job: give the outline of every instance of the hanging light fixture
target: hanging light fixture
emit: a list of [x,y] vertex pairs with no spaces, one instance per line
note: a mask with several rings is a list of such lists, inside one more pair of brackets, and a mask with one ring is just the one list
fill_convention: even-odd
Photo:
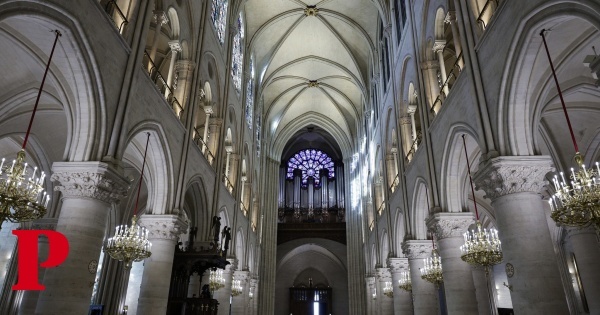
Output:
[[548,200],[551,207],[551,217],[556,223],[568,226],[580,227],[594,224],[596,231],[600,236],[600,167],[598,162],[595,163],[596,168],[586,169],[584,162],[584,156],[580,153],[571,124],[562,93],[545,38],[545,28],[540,33],[549,62],[569,131],[575,152],[574,160],[577,165],[577,171],[572,166],[570,178],[565,178],[564,172],[560,172],[560,177],[556,174],[553,180],[555,191],[554,195]]
[[410,273],[405,271],[400,274],[400,279],[398,280],[399,284],[399,288],[401,289],[409,292],[412,291],[412,286],[411,282]]
[[219,289],[224,287],[224,285],[223,270],[221,269],[214,268],[210,270],[209,279],[209,286],[211,291],[213,292],[219,290]]
[[232,290],[231,295],[233,296],[237,296],[243,293],[243,288],[241,284],[241,280],[233,280],[232,286]]
[[116,226],[115,235],[108,239],[104,247],[104,251],[114,259],[125,262],[125,268],[130,269],[133,262],[139,262],[151,256],[151,243],[148,239],[148,230],[144,227],[140,227],[137,223],[137,212],[146,159],[147,152],[150,136],[149,132],[146,145],[138,188],[137,196],[131,226],[124,225]]
[[420,268],[421,278],[437,286],[444,282],[443,281],[442,266],[441,259],[435,247],[435,244],[432,235],[432,256],[425,259],[423,268]]
[[462,260],[472,265],[484,267],[487,274],[488,272],[488,268],[501,262],[503,257],[501,246],[501,242],[498,237],[498,231],[493,228],[489,229],[484,229],[479,218],[477,204],[475,200],[475,194],[471,174],[470,166],[466,146],[465,135],[462,135],[464,149],[468,171],[469,179],[472,193],[476,219],[476,227],[474,230],[470,230],[464,233],[465,244],[460,247]]
[[26,162],[26,155],[25,151],[43,88],[49,69],[54,52],[59,38],[62,34],[58,30],[54,30],[55,38],[38,93],[21,149],[17,154],[17,156],[10,166],[6,163],[4,157],[0,163],[0,224],[7,220],[11,222],[24,222],[34,220],[44,216],[46,212],[50,197],[44,190],[43,185],[46,174],[41,171],[37,176],[37,167],[28,166]]
[[384,283],[383,294],[386,296],[390,298],[394,297],[393,296],[393,289],[392,282],[388,281],[387,281]]

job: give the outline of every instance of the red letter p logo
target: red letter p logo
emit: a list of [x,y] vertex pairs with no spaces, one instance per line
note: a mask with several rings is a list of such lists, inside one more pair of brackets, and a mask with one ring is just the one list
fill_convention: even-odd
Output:
[[18,280],[17,284],[13,285],[12,290],[44,290],[45,286],[38,283],[38,236],[44,234],[48,239],[48,245],[49,247],[47,260],[39,265],[44,268],[55,267],[62,263],[67,257],[69,249],[68,241],[63,234],[50,230],[13,230],[12,233],[18,237],[17,247],[18,255]]

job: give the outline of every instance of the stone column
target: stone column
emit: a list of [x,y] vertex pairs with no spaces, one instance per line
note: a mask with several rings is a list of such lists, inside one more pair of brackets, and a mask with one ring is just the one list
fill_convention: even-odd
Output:
[[152,255],[144,261],[144,268],[140,290],[137,314],[150,315],[166,315],[171,275],[175,249],[179,235],[183,233],[187,230],[187,223],[183,221],[181,217],[175,214],[169,214],[157,215],[149,214],[143,215],[140,219],[140,225],[148,229],[148,238],[152,245]]
[[248,307],[248,281],[249,271],[234,271],[233,276],[234,280],[239,280],[243,289],[241,294],[233,297],[232,302],[232,309],[231,314],[245,314]]
[[245,217],[247,215],[247,211],[245,201],[245,194],[247,177],[244,175],[242,175],[241,178],[241,185],[240,190],[241,188],[240,197],[240,207],[242,210]]
[[400,117],[400,130],[402,138],[403,138],[402,145],[404,148],[404,156],[407,156],[411,149],[412,142],[411,129],[411,125],[410,127],[411,121],[410,116],[404,116]]
[[220,132],[222,125],[222,119],[218,118],[212,118],[210,124],[208,125],[209,131],[210,136],[207,143],[209,150],[215,157],[216,159],[217,154],[217,150],[219,146],[219,138]]
[[[154,10],[154,17],[156,25],[155,27],[153,40],[149,56],[153,63],[155,62],[155,58],[162,26],[170,21],[164,11]],[[148,69],[149,73],[152,69],[152,64],[148,64]],[[154,71],[158,71],[158,69],[154,69]]]
[[600,314],[600,299],[596,297],[600,297],[600,269],[598,263],[600,260],[600,248],[598,245],[598,239],[594,228],[589,227],[587,228],[569,228],[568,239],[569,243],[577,264],[577,269],[586,296],[590,314]]
[[493,287],[494,286],[493,275],[494,271],[491,267],[489,271],[489,275],[486,275],[484,268],[472,268],[472,272],[473,282],[475,286],[475,291],[476,295],[479,314],[488,314],[493,315],[497,314],[497,310],[496,303],[494,303],[490,306],[491,301],[489,292],[491,290],[495,291]]
[[373,314],[371,315],[379,314],[378,309],[378,303],[377,299],[382,298],[379,296],[381,292],[377,292],[375,280],[375,277],[371,276],[366,276],[365,279],[367,295],[368,306],[367,307],[369,311],[368,315],[369,314]]
[[240,166],[240,155],[235,153],[232,153],[230,158],[229,173],[229,177],[231,184],[232,185],[235,190],[238,184],[237,181],[238,173],[238,169]]
[[414,315],[437,315],[439,307],[437,288],[432,284],[422,279],[420,271],[424,264],[424,259],[431,256],[432,250],[431,241],[425,240],[407,240],[402,245],[403,252],[408,258],[412,288]]
[[462,49],[460,41],[460,34],[459,34],[456,22],[457,22],[456,16],[456,12],[454,11],[448,11],[448,12],[444,20],[445,23],[450,24],[451,30],[453,37],[453,43],[455,48],[456,56],[458,60],[458,66],[459,66],[461,70],[463,67],[463,63],[462,58],[458,59],[462,52]]
[[232,285],[233,275],[237,267],[237,259],[226,259],[231,263],[226,266],[225,270],[223,270],[224,285],[225,286],[214,292],[213,298],[219,301],[218,314],[221,315],[230,315],[230,301]]
[[486,161],[475,175],[474,180],[478,189],[484,190],[487,198],[492,199],[500,239],[502,243],[504,264],[510,263],[514,268],[514,276],[507,280],[513,288],[511,295],[514,310],[516,314],[569,314],[551,237],[547,223],[547,215],[538,192],[546,185],[545,178],[546,174],[553,171],[551,158],[547,156],[524,156],[514,157],[502,156]]
[[255,297],[258,284],[258,279],[252,278],[250,281],[248,296],[249,300],[249,308],[246,313],[248,315],[253,315],[257,314],[257,303],[258,299]]
[[392,278],[390,272],[388,268],[377,268],[376,271],[379,284],[378,296],[380,308],[380,315],[394,315],[394,301],[393,296],[389,297],[385,295],[383,289],[385,286],[386,282],[392,282]]
[[[413,104],[409,104],[407,110],[407,111],[410,116],[411,125],[411,129],[412,133],[411,132],[413,144],[417,137],[417,132],[416,127],[415,114],[417,109],[417,105]],[[417,146],[415,144],[415,151],[417,150]]]
[[428,228],[434,231],[436,235],[438,247],[438,252],[442,261],[444,281],[444,287],[448,314],[470,314],[477,315],[478,311],[475,287],[473,280],[471,266],[462,260],[460,248],[464,243],[464,238],[463,234],[467,231],[468,227],[475,222],[473,213],[469,212],[446,212],[444,213],[436,213],[427,220],[427,224]]
[[405,314],[413,314],[412,292],[408,292],[404,290],[399,288],[399,283],[402,272],[410,272],[409,263],[408,258],[388,258],[387,263],[389,267],[391,273],[392,279],[392,285],[394,289],[394,314],[404,315]]
[[[22,299],[18,311],[18,315],[25,315],[34,314],[39,296],[42,291],[24,291]],[[35,221],[34,220],[32,229],[37,230],[56,230],[57,219],[51,218],[43,218]],[[39,261],[46,261],[48,254],[48,240],[45,236],[38,239],[38,257]],[[46,268],[38,268],[38,275],[39,283],[44,283],[44,277]]]
[[175,70],[174,70],[176,74],[171,85],[175,97],[181,108],[177,108],[173,100],[168,100],[173,103],[172,105],[174,110],[182,123],[185,125],[186,123],[185,119],[186,115],[182,115],[187,107],[187,103],[189,98],[189,93],[191,89],[192,76],[194,72],[195,63],[189,60],[180,60],[175,63]]
[[95,278],[95,274],[88,271],[88,264],[98,261],[105,235],[108,214],[113,204],[125,197],[129,184],[128,180],[105,163],[101,162],[55,162],[52,168],[53,174],[51,179],[57,183],[54,189],[61,192],[62,204],[56,230],[64,235],[69,240],[69,256],[59,267],[47,269],[44,276],[44,284],[47,288],[41,293],[36,309],[36,314],[87,314]]
[[181,51],[181,45],[179,41],[177,40],[173,40],[175,41],[169,41],[168,44],[170,48],[171,52],[171,58],[167,76],[167,80],[166,85],[167,83],[168,88],[165,89],[165,97],[168,101],[170,94],[170,89],[174,89],[173,84],[173,75],[175,68],[175,64],[177,57],[177,53]]
[[[207,149],[208,149],[206,146],[208,142],[210,119],[211,114],[213,114],[213,106],[211,105],[206,105],[203,107],[205,114],[206,118],[205,122],[204,127],[203,141],[204,143],[202,147],[202,152],[204,155]],[[209,159],[209,163],[212,164],[212,159]]]
[[[447,75],[445,67],[445,62],[443,53],[446,43],[442,40],[443,41],[436,40],[433,47],[433,51],[437,54],[438,59],[441,78],[441,84],[442,84],[446,83],[447,79]],[[443,85],[442,88],[445,95],[447,97],[449,93],[449,89],[447,85]]]
[[429,108],[435,113],[437,113],[441,107],[441,102],[436,103],[436,99],[440,94],[441,90],[437,82],[437,72],[439,68],[439,63],[432,60],[428,61],[422,62],[420,66],[423,71],[425,84],[425,90],[426,98],[429,102]]

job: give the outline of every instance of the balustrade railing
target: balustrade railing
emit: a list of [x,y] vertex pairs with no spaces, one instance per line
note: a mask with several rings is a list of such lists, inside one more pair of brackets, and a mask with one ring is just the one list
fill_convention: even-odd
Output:
[[418,132],[417,133],[416,137],[413,141],[408,152],[405,157],[405,160],[407,164],[411,162],[418,148],[421,143],[422,139],[422,132],[420,131]]
[[374,228],[375,221],[373,220],[372,220],[369,225],[369,229],[371,232]]
[[278,223],[336,223],[345,222],[345,208],[334,207],[320,208],[298,208],[286,207],[278,209]]
[[247,210],[246,206],[241,202],[240,203],[240,209],[244,215],[245,216],[247,216],[248,211]]
[[200,133],[197,128],[194,128],[195,132],[195,135],[193,140],[196,145],[200,148],[208,162],[211,166],[212,166],[215,159],[214,155],[212,153],[209,149],[207,144],[204,142]]
[[[184,116],[184,110],[181,104],[174,95],[173,89],[168,85],[166,80],[160,72],[154,62],[150,57],[146,50],[144,53],[143,64],[147,66],[147,72],[149,76],[154,83],[159,92],[163,95],[169,95],[164,98],[168,104],[174,112],[177,117],[183,122]],[[169,93],[165,94],[168,89]]]
[[393,194],[397,188],[399,184],[399,174],[397,174],[392,182],[391,181],[390,190]]
[[126,16],[122,11],[117,4],[115,0],[110,0],[105,5],[104,9],[107,14],[111,19],[118,30],[120,34],[123,34],[124,29],[128,23]]
[[229,193],[233,195],[234,186],[233,185],[227,176],[224,175],[224,183],[226,187],[229,192]]
[[433,119],[436,116],[440,109],[443,103],[448,96],[443,90],[447,87],[450,92],[452,86],[462,71],[462,68],[464,64],[463,56],[462,51],[458,56],[452,67],[448,73],[445,81],[440,87],[440,93],[437,97],[433,103],[430,112]]
[[486,28],[494,13],[494,12],[498,5],[498,0],[487,0],[480,13],[477,19],[477,22],[482,30],[484,32]]
[[383,201],[380,206],[379,206],[377,211],[380,216],[382,213],[385,209],[385,201]]

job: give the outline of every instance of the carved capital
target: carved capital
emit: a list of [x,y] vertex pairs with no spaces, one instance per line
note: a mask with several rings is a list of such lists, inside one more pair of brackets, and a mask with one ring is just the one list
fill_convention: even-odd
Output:
[[62,198],[90,198],[111,204],[119,201],[126,196],[129,188],[129,181],[106,163],[102,162],[55,162],[52,167],[53,175],[52,173],[51,180],[58,183],[53,190],[62,192]]
[[411,120],[410,116],[403,116],[399,118],[400,122],[400,125],[409,125],[411,124]]
[[250,281],[249,272],[247,271],[236,271],[238,270],[234,271],[234,280],[240,280],[242,284],[245,284],[249,279]]
[[213,106],[211,105],[206,105],[208,106],[203,106],[203,107],[205,114],[209,114],[209,115],[214,113]]
[[435,70],[439,68],[439,61],[436,61],[431,60],[427,61],[421,62],[420,66],[422,70],[428,70],[432,69]]
[[452,23],[456,22],[456,12],[454,11],[448,11],[446,16],[445,17],[444,22],[447,23]]
[[380,282],[391,281],[391,277],[390,270],[387,268],[376,268],[376,276],[377,278]]
[[409,104],[407,107],[407,110],[408,114],[413,115],[415,114],[417,109],[417,105],[413,104]]
[[160,215],[146,214],[141,216],[139,221],[141,226],[148,228],[148,237],[150,240],[155,239],[162,239],[176,241],[180,234],[184,233],[187,229],[188,225],[187,222],[183,221],[182,217],[178,215]]
[[408,258],[388,258],[387,263],[388,268],[390,269],[391,273],[397,273],[406,271],[407,273],[409,270],[409,265]]
[[498,198],[510,194],[515,193],[528,192],[539,193],[547,183],[545,179],[546,174],[554,171],[551,158],[547,156],[523,156],[507,157],[503,156],[491,159],[481,166],[473,178],[477,189],[481,189],[486,193],[485,197],[493,201]]
[[410,259],[423,259],[431,256],[432,249],[432,242],[429,240],[409,240],[402,243],[402,250],[405,255]]
[[171,40],[173,41],[169,41],[168,44],[171,50],[176,52],[180,52],[181,50],[181,45],[179,41],[177,40]]
[[433,47],[433,51],[437,53],[444,50],[445,46],[446,46],[446,42],[443,40],[436,40],[434,43]]
[[168,16],[167,16],[166,12],[158,10],[154,10],[153,13],[153,17],[155,22],[159,27],[169,22]]
[[465,231],[467,231],[468,227],[475,222],[474,214],[469,212],[459,212],[455,213],[444,212],[440,213],[435,213],[427,219],[427,227],[435,232],[437,239],[453,238],[456,237],[462,238]]
[[176,71],[180,72],[184,71],[183,72],[191,73],[195,66],[195,64],[193,61],[187,60],[178,60],[176,63],[175,67]]

